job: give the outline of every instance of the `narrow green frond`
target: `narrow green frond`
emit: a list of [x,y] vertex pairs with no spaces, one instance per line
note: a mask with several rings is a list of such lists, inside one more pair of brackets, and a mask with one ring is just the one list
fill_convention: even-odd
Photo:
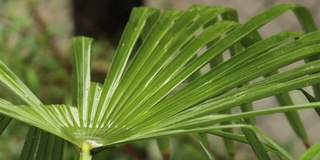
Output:
[[196,133],[195,133],[191,135],[194,137],[192,138],[195,138],[199,143],[207,156],[209,160],[215,160],[215,158],[213,154],[211,153],[208,143],[209,142],[200,135]]
[[[304,95],[308,100],[310,102],[318,102],[320,101],[316,98],[310,95],[309,93],[302,89],[299,89]],[[319,108],[315,108],[316,113],[317,111],[318,116],[320,116],[320,109]]]
[[[285,112],[286,117],[292,128],[298,136],[301,140],[302,139],[306,147],[307,149],[309,145],[309,140],[305,129],[301,120],[297,112]],[[289,94],[290,93],[282,93],[277,95],[276,96],[277,100],[281,106],[283,106],[294,105],[294,104]]]
[[[196,11],[193,6],[192,8],[182,14],[171,27],[170,29],[161,40],[162,41],[156,43],[157,47],[152,50],[145,51],[145,53],[141,52],[147,60],[141,61],[136,56],[133,61],[133,64],[131,64],[127,73],[123,79],[122,84],[117,90],[119,94],[117,97],[117,104],[119,112],[116,110],[113,114],[115,117],[114,121],[123,115],[126,115],[128,110],[132,106],[137,106],[132,101],[144,96],[150,96],[148,95],[141,95],[142,92],[151,94],[153,93],[152,89],[158,89],[152,86],[151,82],[157,75],[157,79],[162,81],[155,82],[152,84],[160,84],[167,79],[162,76],[161,79],[159,74],[163,73],[162,71],[166,70],[170,70],[174,71],[176,69],[165,67],[167,68],[162,68],[166,65],[176,56],[175,52],[176,52],[186,43],[190,40],[199,28],[210,20],[210,19],[215,17],[221,13],[228,10],[224,8],[213,8],[207,7],[203,10],[199,10],[199,7],[195,7]],[[211,32],[207,32],[208,36],[209,35],[215,36],[217,34],[212,34]],[[140,67],[132,66],[136,63],[140,64]],[[181,65],[176,64],[171,66],[177,67],[181,67]],[[182,54],[187,57],[188,57],[186,53]],[[203,43],[206,43],[206,41],[202,39]],[[149,56],[144,53],[151,54]],[[192,51],[187,52],[192,54]],[[172,75],[168,74],[167,77]],[[154,33],[151,30],[150,33]],[[207,37],[208,40],[211,37]],[[143,65],[142,62],[146,62]],[[135,103],[141,103],[139,101]],[[127,103],[127,105],[123,104]]]
[[[165,118],[159,116],[164,116],[169,117],[191,106],[195,103],[198,103],[206,99],[204,97],[209,98],[227,91],[227,90],[241,85],[241,83],[234,83],[244,78],[244,73],[249,72],[248,69],[249,65],[244,65],[245,62],[250,60],[252,56],[257,56],[263,53],[267,50],[286,41],[291,38],[297,36],[297,34],[289,32],[284,32],[277,36],[272,37],[263,41],[259,42],[236,56],[228,61],[218,66],[210,71],[206,74],[192,82],[186,86],[182,89],[178,91],[172,96],[164,100],[155,107],[151,108],[150,112],[149,117],[152,117],[152,121],[147,121],[151,123],[150,124]],[[254,72],[250,72],[251,74],[255,72],[260,72],[260,70],[254,69],[258,66],[252,66],[251,70],[255,70]],[[236,76],[229,73],[233,70],[237,74],[237,78],[232,78]],[[246,67],[240,72],[237,65]],[[166,114],[157,114],[165,111]],[[195,99],[193,103],[191,103],[191,99]],[[210,89],[210,91],[204,89],[206,88]],[[172,106],[177,106],[174,108],[170,107]],[[266,62],[261,62],[262,65]],[[242,80],[246,82],[249,80]],[[261,75],[264,73],[260,73]],[[271,44],[269,43],[274,42]]]
[[29,159],[41,160],[45,159],[48,160],[52,160],[61,159],[63,156],[63,146],[64,144],[62,139],[40,129],[38,129],[34,127],[30,127],[28,133],[26,137],[26,139],[22,152],[20,156],[20,160],[31,160]]
[[[119,85],[125,87],[126,87],[130,85],[133,81],[134,78],[137,73],[148,59],[152,52],[157,46],[160,42],[160,41],[166,34],[173,24],[171,23],[181,16],[181,11],[174,10],[170,10],[162,13],[158,22],[153,26],[150,32],[154,33],[152,34],[148,34],[148,35],[133,59],[128,69],[125,73],[124,77],[122,77],[125,84],[126,85]],[[109,109],[102,113],[106,113],[106,115],[102,115],[103,117],[101,125],[113,125],[114,122],[111,121],[112,117],[110,117],[112,113],[117,113],[117,109],[116,111],[114,111],[116,106],[111,104],[107,104],[110,106],[104,108],[108,108]],[[118,91],[123,92],[127,89],[123,87],[123,90],[120,86]],[[118,96],[113,96],[119,98],[121,98]],[[118,83],[122,84],[121,82]]]
[[101,95],[99,99],[99,106],[97,112],[99,113],[99,117],[95,118],[94,125],[101,124],[102,117],[105,117],[105,113],[109,108],[108,104],[118,85],[120,80],[124,73],[128,59],[135,45],[135,44],[139,37],[148,18],[157,12],[160,12],[153,9],[145,8],[135,8],[132,12],[130,19],[125,29],[114,58],[109,72],[102,89]]
[[[232,140],[239,142],[246,143],[244,144],[249,144],[249,143],[246,137],[244,136],[246,135],[240,134],[227,132],[219,131],[211,130],[213,131],[206,131],[206,133],[218,136]],[[271,146],[267,144],[263,143],[264,148],[269,152],[271,152],[276,154],[277,150]]]
[[[300,24],[300,25],[305,33],[308,33],[313,32],[318,30],[318,28],[314,20],[310,11],[306,8],[302,6],[299,6],[301,7],[295,9],[294,12],[294,13]],[[320,97],[320,86],[319,84],[316,84],[312,85],[312,86],[315,97],[319,99]],[[306,62],[314,61],[320,59],[320,54],[318,54],[313,56],[312,56],[305,59]]]
[[270,160],[270,158],[267,153],[267,152],[264,147],[262,143],[258,138],[256,134],[251,130],[246,128],[242,128],[242,130],[251,147],[255,153],[258,159],[261,160]]
[[5,86],[11,90],[16,94],[23,100],[30,105],[40,109],[42,104],[40,101],[28,88],[10,69],[1,61],[0,62],[0,80],[4,86]]
[[[184,49],[170,64],[164,68],[163,67],[161,72],[154,78],[150,80],[153,80],[144,90],[138,97],[144,97],[140,100],[136,99],[136,102],[131,104],[134,108],[126,111],[124,119],[130,118],[135,119],[140,118],[140,116],[143,116],[149,112],[145,112],[152,107],[160,100],[166,95],[170,93],[170,91],[178,85],[184,80],[188,78],[192,73],[201,67],[190,67],[188,72],[186,68],[183,68],[186,63],[203,47],[209,42],[214,39],[229,31],[238,25],[234,23],[225,22],[217,23],[217,24],[207,28],[186,47]],[[129,113],[134,111],[136,113]],[[205,60],[208,62],[210,59]],[[135,122],[134,120],[130,122]]]
[[171,125],[166,127],[163,127],[162,130],[167,130],[178,129],[191,128],[199,126],[206,126],[228,121],[234,121],[239,120],[245,118],[254,117],[264,115],[272,114],[291,111],[303,109],[314,108],[318,108],[320,107],[320,103],[318,101],[317,103],[313,103],[300,105],[286,106],[276,108],[272,108],[260,110],[258,110],[246,112],[235,114],[215,114],[206,116],[198,117],[200,118],[195,118],[177,123]]
[[83,37],[73,38],[73,43],[75,54],[74,60],[75,64],[75,71],[77,86],[76,84],[77,92],[76,90],[77,100],[77,104],[79,115],[80,126],[83,127],[87,127],[90,120],[87,115],[88,115],[89,110],[91,110],[88,106],[89,93],[90,83],[90,79],[91,73],[90,75],[91,65],[91,47],[92,39]]
[[311,146],[312,147],[308,149],[299,159],[300,160],[316,160],[320,158],[320,143],[315,143],[315,144]]
[[11,122],[12,118],[8,117],[9,116],[0,115],[0,136],[2,133],[6,128],[10,122]]
[[30,127],[27,135],[26,140],[24,145],[23,150],[21,154],[20,160],[24,160],[35,159],[35,157],[37,153],[38,146],[40,142],[40,135],[42,131],[41,130],[34,127]]
[[[13,105],[13,104],[2,99],[0,99],[0,105],[1,111],[3,114],[14,118],[25,122],[32,125],[43,128],[43,127],[48,126],[50,126],[51,123],[50,123],[45,119],[41,116],[39,116],[35,110],[33,108],[25,106],[21,106],[21,107]],[[41,121],[38,120],[41,119]]]
[[267,142],[268,143],[280,153],[278,154],[280,154],[285,157],[285,158],[290,160],[294,160],[295,159],[291,156],[293,155],[291,155],[279,145],[271,139],[261,131],[255,127],[253,126],[249,126],[248,129],[250,129],[258,135],[265,139]]

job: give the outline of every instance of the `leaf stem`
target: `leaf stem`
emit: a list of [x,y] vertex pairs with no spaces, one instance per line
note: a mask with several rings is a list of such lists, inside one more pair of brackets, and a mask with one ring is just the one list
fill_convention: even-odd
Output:
[[91,145],[89,143],[85,142],[82,144],[80,158],[80,160],[91,160],[92,158],[92,156],[90,152],[91,148]]

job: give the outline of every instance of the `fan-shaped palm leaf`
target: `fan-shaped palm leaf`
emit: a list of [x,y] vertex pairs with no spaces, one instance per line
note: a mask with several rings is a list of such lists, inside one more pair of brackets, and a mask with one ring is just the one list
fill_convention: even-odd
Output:
[[[91,39],[80,37],[74,39],[75,60],[75,70],[76,80],[74,84],[76,88],[75,105],[45,105],[0,61],[0,81],[25,101],[26,105],[16,105],[0,98],[0,112],[54,134],[82,148],[85,157],[90,149],[120,144],[143,139],[199,132],[206,132],[224,136],[265,148],[270,151],[277,150],[286,157],[291,158],[285,151],[251,125],[239,123],[240,119],[261,115],[292,111],[299,109],[320,107],[320,103],[284,107],[234,114],[218,114],[223,110],[232,108],[262,98],[318,83],[320,79],[320,65],[319,60],[310,62],[291,70],[271,75],[259,81],[252,81],[273,71],[297,61],[316,55],[320,50],[320,32],[316,31],[308,34],[285,31],[252,44],[230,59],[214,67],[189,83],[184,83],[193,73],[197,72],[212,60],[237,43],[244,43],[257,29],[288,10],[301,11],[303,7],[296,5],[280,5],[272,8],[252,18],[242,25],[236,22],[228,21],[218,21],[212,24],[221,14],[225,15],[234,11],[224,7],[193,6],[184,11],[170,10],[161,13],[157,10],[146,8],[135,8],[123,35],[104,84],[100,84],[90,81],[90,65]],[[248,141],[231,133],[222,133],[216,130],[234,127],[240,127],[249,129],[263,136],[270,145],[261,145],[253,133],[245,131]],[[144,42],[134,54],[133,49],[137,44],[139,37]],[[233,123],[223,125],[219,123],[228,121]],[[211,42],[210,48],[204,47]],[[129,59],[130,55],[135,55],[133,59]],[[258,157],[266,157],[265,153]],[[199,50],[205,50],[201,55]]]

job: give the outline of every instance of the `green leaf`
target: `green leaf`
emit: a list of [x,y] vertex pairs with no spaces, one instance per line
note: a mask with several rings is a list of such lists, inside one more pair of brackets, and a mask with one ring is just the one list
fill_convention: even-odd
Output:
[[118,85],[120,80],[124,73],[130,54],[134,47],[136,42],[140,35],[147,19],[158,11],[152,9],[146,8],[141,8],[139,9],[133,9],[129,22],[125,29],[114,58],[109,72],[102,89],[101,95],[99,99],[99,104],[97,112],[100,113],[97,118],[94,119],[93,126],[101,126],[103,122],[102,123],[102,118],[106,116],[105,113],[111,113],[106,111],[111,109],[108,104]]
[[[230,159],[234,159],[235,157],[235,145],[233,141],[229,139],[223,139],[224,143],[225,146],[227,150],[230,157]],[[230,114],[231,112],[231,110],[229,109],[221,111],[218,113],[223,114]],[[225,121],[227,122],[222,122],[221,125],[229,125],[233,123],[230,121]],[[227,132],[233,133],[231,132],[233,132],[232,128],[228,128],[226,129],[221,130]]]
[[63,157],[63,146],[64,144],[62,139],[51,134],[41,130],[34,127],[30,127],[28,132],[24,146],[21,154],[20,157],[21,160],[28,160],[33,159],[40,160],[44,159],[49,160],[62,159]]
[[310,147],[299,159],[300,160],[316,160],[320,158],[320,143],[316,143]]
[[246,128],[242,128],[242,130],[249,143],[251,146],[251,147],[254,151],[256,155],[259,160],[270,160],[270,158],[267,153],[267,152],[262,144],[256,135],[252,130]]
[[[309,94],[309,93],[302,89],[299,89],[304,95],[308,100],[310,102],[318,102],[319,100]],[[320,117],[320,109],[319,108],[315,108],[315,110]]]
[[[304,144],[306,144],[305,145],[307,149],[309,145],[310,146],[308,137],[306,131],[300,118],[297,112],[285,112],[286,117],[292,128],[296,133],[298,136],[298,137],[302,139]],[[281,106],[293,105],[292,99],[290,97],[289,93],[284,93],[276,95],[276,97],[278,101]]]
[[215,160],[215,158],[213,154],[211,152],[209,147],[208,142],[204,137],[199,134],[194,133],[193,135],[192,133],[193,138],[195,138],[200,144],[202,148],[205,152],[209,160]]
[[[218,131],[213,130],[211,131],[206,131],[206,133],[207,133],[219,136],[225,138],[236,141],[244,143],[249,144],[249,143],[246,137],[245,136],[245,135],[233,133],[228,132]],[[263,144],[264,148],[269,152],[275,153],[276,155],[277,150],[271,146],[264,143]]]
[[320,103],[318,101],[317,103],[313,103],[301,105],[285,106],[278,108],[272,108],[261,110],[252,111],[235,114],[218,114],[210,115],[192,119],[185,121],[180,122],[170,126],[162,128],[161,130],[168,130],[177,129],[190,128],[204,126],[208,126],[208,125],[222,122],[229,121],[239,120],[245,118],[253,117],[270,114],[278,113],[296,110],[302,109],[313,108],[319,108]]
[[12,118],[2,115],[0,115],[0,136],[2,133],[9,124],[11,122]]
[[85,128],[87,127],[90,120],[88,116],[88,112],[92,109],[88,107],[88,105],[90,82],[91,56],[91,47],[92,39],[87,38],[83,37],[73,38],[73,43],[75,54],[74,60],[75,62],[75,72],[77,85],[75,87],[78,89],[76,93],[77,97],[76,99],[77,101],[76,105],[78,108],[80,124],[81,127]]
[[[297,112],[293,111],[291,112],[286,112],[284,113],[292,129],[294,130],[298,137],[302,139],[304,144],[306,147],[307,148],[310,146],[308,137],[302,122]],[[277,100],[281,107],[282,106],[292,105],[294,104],[289,94],[290,93],[282,93],[275,95],[275,96]],[[277,72],[279,71],[274,71],[270,73],[266,75],[264,76],[266,77],[279,73]]]
[[35,127],[31,127],[28,132],[27,136],[20,159],[22,160],[24,159],[28,160],[29,159],[35,159],[35,155],[36,155],[39,142],[41,129],[36,129]]
[[[100,84],[90,81],[90,57],[91,39],[79,37],[73,39],[75,52],[75,78],[74,85],[75,97],[73,106],[64,104],[54,104],[44,105],[10,70],[6,65],[0,61],[0,81],[26,103],[16,104],[0,98],[0,112],[5,115],[22,121],[56,135],[82,148],[83,159],[91,159],[90,149],[103,148],[139,140],[210,131],[220,131],[233,128],[244,128],[251,129],[245,134],[259,157],[266,159],[266,145],[261,144],[255,135],[261,136],[276,153],[292,160],[292,156],[263,133],[251,125],[233,123],[245,118],[250,118],[262,115],[294,111],[300,109],[320,107],[320,102],[254,111],[250,109],[245,112],[236,114],[222,114],[221,111],[247,104],[259,99],[287,92],[299,88],[320,83],[320,60],[314,60],[293,69],[261,79],[265,75],[300,60],[316,56],[320,51],[320,31],[304,34],[287,31],[259,40],[258,29],[287,11],[293,10],[303,17],[300,5],[280,5],[271,8],[255,16],[243,24],[227,20],[236,20],[235,11],[224,7],[193,6],[184,11],[180,10],[169,10],[162,12],[144,7],[134,9],[123,35],[104,84]],[[41,159],[45,154],[33,154],[52,146],[53,138],[49,135],[36,130],[32,130],[28,133],[35,138],[27,143],[24,154],[28,157]],[[190,83],[186,83],[194,73],[201,73],[201,69],[214,60],[221,58],[224,52],[240,44],[244,46],[233,56],[229,60],[221,61],[211,68],[204,74],[198,74]],[[199,142],[207,149],[203,140],[198,138]],[[142,44],[137,43],[141,37]],[[133,60],[128,59],[134,54]],[[50,141],[44,141],[49,136]],[[38,146],[47,146],[42,148]]]
[[[313,18],[311,13],[307,8],[303,7],[300,7],[294,10],[294,14],[295,14],[297,18],[300,23],[300,25],[305,33],[308,33],[319,30]],[[317,99],[320,99],[320,86],[319,84],[316,84],[312,85],[312,86],[314,94]],[[320,59],[320,58],[319,54],[312,56],[305,59],[305,63],[306,62],[317,60]]]

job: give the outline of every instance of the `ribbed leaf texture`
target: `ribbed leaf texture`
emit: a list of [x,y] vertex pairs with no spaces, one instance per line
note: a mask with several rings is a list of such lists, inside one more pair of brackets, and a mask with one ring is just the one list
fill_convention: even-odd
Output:
[[[289,102],[283,104],[291,106],[254,111],[250,105],[246,112],[234,114],[221,112],[228,109],[249,103],[259,99],[315,84],[320,81],[320,61],[314,58],[320,51],[320,32],[314,30],[314,23],[308,11],[299,5],[280,5],[271,8],[259,14],[242,24],[232,20],[237,19],[234,10],[223,7],[193,6],[183,11],[179,10],[169,10],[161,12],[157,10],[144,7],[134,9],[123,35],[104,84],[99,84],[90,80],[90,72],[91,38],[79,37],[73,39],[75,52],[74,61],[75,85],[74,105],[59,104],[45,105],[39,100],[7,66],[0,61],[0,81],[24,101],[25,105],[18,105],[0,98],[0,113],[22,121],[56,135],[82,148],[84,153],[89,154],[88,150],[103,147],[126,143],[137,140],[192,133],[204,149],[210,159],[214,159],[203,137],[199,136],[196,132],[204,132],[221,136],[229,139],[251,144],[260,159],[268,159],[267,151],[276,153],[291,159],[289,154],[252,125],[253,121],[247,118],[256,116],[290,111],[292,118],[300,124],[293,126],[302,139],[307,140],[303,127],[298,116],[294,111],[300,109],[320,107],[320,103],[313,103],[302,105],[293,105]],[[253,37],[258,34],[257,29],[289,10],[293,10],[296,14],[306,32],[315,31],[307,34],[285,31],[263,39]],[[237,52],[229,60],[221,61],[204,72],[199,72],[202,68],[211,63],[229,49]],[[304,64],[291,70],[280,72],[273,72],[281,68],[302,59],[311,59]],[[236,127],[244,128],[244,135],[223,131]],[[29,133],[46,138],[46,132],[33,133]],[[257,133],[265,139],[267,143],[261,143],[256,135]],[[250,124],[240,123],[243,118],[250,120]],[[235,49],[235,45],[241,48]],[[137,43],[141,40],[142,44]]]

